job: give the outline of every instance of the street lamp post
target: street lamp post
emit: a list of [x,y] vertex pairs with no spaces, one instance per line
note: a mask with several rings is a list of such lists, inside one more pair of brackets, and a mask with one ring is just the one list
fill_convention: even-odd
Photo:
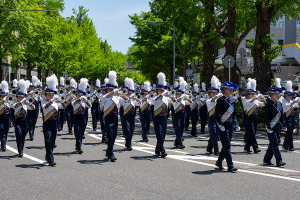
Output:
[[[174,25],[173,34],[173,84],[175,81],[175,27]],[[167,23],[169,22],[161,21],[148,21],[149,26],[150,25],[163,24]]]

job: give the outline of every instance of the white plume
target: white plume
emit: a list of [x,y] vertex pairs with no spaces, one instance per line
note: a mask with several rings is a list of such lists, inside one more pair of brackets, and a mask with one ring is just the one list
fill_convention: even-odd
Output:
[[184,80],[184,78],[183,77],[179,77],[179,85],[181,85],[181,84]]
[[18,87],[18,83],[17,79],[14,79],[13,81],[13,85],[16,89]]
[[251,81],[247,83],[247,89],[251,89]]
[[287,81],[286,86],[286,91],[291,92],[293,92],[292,87],[292,81]]
[[178,87],[178,82],[176,81],[174,81],[174,85],[173,86],[174,88]]
[[24,79],[20,79],[22,80],[19,80],[19,87],[21,88],[18,90],[24,94],[27,94],[27,84],[25,80]]
[[52,74],[52,75],[46,78],[46,80],[47,88],[51,89],[55,91],[58,89],[56,88],[58,84],[58,82],[57,78],[55,74]]
[[99,79],[97,79],[96,82],[96,86],[99,87],[100,87],[101,83]]
[[281,79],[280,78],[276,78],[275,83],[276,87],[281,88]]
[[124,86],[127,87],[128,87],[129,79],[127,76],[124,81]]
[[150,82],[146,81],[148,82],[144,82],[144,90],[149,91],[147,92],[151,91],[150,84]]
[[255,91],[256,91],[256,81],[257,80],[253,79],[251,81],[251,89]]
[[190,85],[191,84],[187,83],[186,88],[189,92],[190,89]]
[[163,72],[160,72],[160,74],[159,72],[157,76],[158,80],[158,84],[165,86],[166,86],[165,75]]
[[26,84],[27,90],[31,84],[32,83],[28,80],[26,80]]
[[6,93],[10,93],[9,92],[8,82],[6,81],[2,81],[1,84],[1,90]]
[[203,81],[202,84],[202,90],[206,91],[206,85]]
[[211,87],[213,87],[217,89],[220,89],[218,88],[222,85],[221,84],[218,78],[214,75],[213,75],[211,79]]
[[32,84],[35,88],[37,86],[39,81],[37,77],[36,76],[32,76]]
[[106,79],[105,77],[104,82],[105,85],[109,83],[109,79],[107,77]]
[[196,82],[193,86],[194,88],[194,92],[198,93],[199,91],[199,86]]
[[113,85],[113,86],[117,86],[117,82],[116,81],[117,75],[115,71],[110,71],[108,75],[109,77],[109,83]]
[[60,77],[60,85],[64,86],[65,79],[63,78],[65,77]]
[[128,81],[128,89],[133,90],[134,90],[134,83],[133,79],[129,78]]
[[82,78],[81,77],[80,82],[78,86],[78,90],[80,90],[84,92],[85,92],[86,89],[88,85],[88,80],[86,78]]
[[182,81],[184,82],[181,82],[180,87],[179,89],[183,92],[185,92],[186,86],[188,85],[186,81]]
[[77,82],[72,78],[70,81],[70,86],[74,88],[77,88]]

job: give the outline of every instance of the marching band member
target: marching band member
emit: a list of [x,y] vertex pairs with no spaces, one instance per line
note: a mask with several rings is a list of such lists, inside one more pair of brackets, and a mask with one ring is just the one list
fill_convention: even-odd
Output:
[[98,80],[97,78],[96,83],[93,87],[93,96],[90,98],[92,98],[91,105],[92,103],[91,111],[92,117],[93,131],[96,131],[97,127],[97,123],[99,120],[100,114],[99,99],[97,95],[96,94],[98,89],[100,89],[100,83],[101,85],[99,78]]
[[[119,112],[121,123],[122,125],[123,123],[124,109],[123,105],[120,101],[119,108]],[[121,87],[122,90],[128,90],[128,83],[129,79],[127,76],[124,81],[124,86]],[[124,133],[123,136],[124,137],[125,137]]]
[[[204,134],[205,130],[205,128],[207,121],[207,106],[205,101],[202,101],[200,104],[199,115],[200,113],[201,129],[201,134]],[[202,90],[199,92],[206,93],[206,85],[204,84],[202,84]]]
[[263,107],[264,103],[260,101],[257,100],[261,94],[256,97],[253,95],[257,94],[256,89],[256,80],[252,79],[251,82],[251,86],[247,88],[246,94],[248,98],[245,103],[246,108],[246,115],[247,115],[246,119],[246,123],[245,127],[247,131],[246,146],[245,144],[244,150],[249,153],[251,152],[250,147],[251,145],[253,148],[254,153],[258,153],[262,151],[258,148],[258,145],[255,137],[256,133],[256,129],[258,124],[258,115],[259,107]]
[[172,99],[172,103],[174,108],[174,112],[173,125],[176,136],[175,143],[174,141],[174,146],[180,149],[184,149],[185,147],[182,142],[182,138],[184,129],[185,117],[186,101],[187,97],[184,95],[186,87],[188,83],[185,81],[184,81],[180,83],[180,88],[176,90],[176,97],[172,97],[170,100]]
[[[284,100],[284,98],[282,94],[283,93],[281,84],[281,80],[280,78],[276,78],[275,81],[275,87],[279,88],[279,90],[280,88],[282,92],[279,94],[278,99],[280,101],[281,105]],[[280,145],[281,143],[281,137],[280,132],[281,131],[277,132],[277,137],[279,140]]]
[[47,87],[45,90],[45,100],[42,100],[41,104],[42,106],[44,118],[43,116],[43,129],[44,139],[46,151],[45,159],[49,164],[49,166],[55,166],[57,162],[54,162],[53,150],[55,147],[55,142],[57,134],[57,128],[58,124],[57,122],[58,118],[59,106],[59,97],[54,94],[58,94],[57,93],[56,89],[58,84],[57,82],[57,78],[55,75],[51,75],[51,76],[46,78]]
[[105,128],[107,135],[108,140],[108,144],[106,154],[105,156],[112,162],[116,161],[118,159],[114,156],[113,149],[114,143],[117,135],[118,125],[118,107],[120,99],[120,97],[115,95],[117,94],[119,90],[114,88],[117,87],[116,76],[116,72],[114,71],[110,71],[109,74],[109,81],[106,85],[106,90],[107,94],[102,97],[101,101],[103,101],[104,105],[104,114],[103,116],[105,120]]
[[74,119],[73,118],[74,114],[73,105],[72,107],[72,102],[74,98],[73,94],[72,94],[75,89],[77,88],[77,84],[75,80],[73,78],[70,80],[70,84],[68,88],[66,100],[66,107],[65,112],[68,128],[68,132],[71,136],[73,133],[72,129],[74,122],[73,124]]
[[[13,89],[15,92],[14,96],[15,95],[18,89],[18,82],[16,78],[15,80],[14,78],[13,83],[10,89],[10,91],[11,89],[10,94]],[[14,109],[12,108],[10,108],[10,127],[14,126]]]
[[[242,100],[243,109],[242,112],[242,119],[245,127],[244,142],[245,143],[247,143],[247,127],[246,129],[247,125],[247,106],[246,102],[250,97],[248,93],[247,94],[247,89],[246,90],[243,94],[241,98]],[[247,86],[245,88],[251,88],[251,83],[252,79],[250,78],[248,78]]]
[[15,132],[17,145],[18,149],[19,157],[23,157],[23,151],[25,143],[25,139],[27,132],[27,112],[28,108],[34,109],[35,107],[34,105],[28,102],[25,98],[27,91],[27,84],[25,80],[21,79],[19,82],[19,86],[20,88],[16,95],[17,102],[12,105],[13,106],[15,115],[14,114],[15,120]]
[[127,150],[131,151],[132,149],[131,141],[132,141],[133,134],[135,127],[135,107],[137,104],[136,100],[133,99],[134,95],[134,83],[132,79],[128,79],[128,91],[126,95],[122,95],[120,99],[120,103],[122,103],[124,109],[122,125],[123,133],[125,136],[125,146],[127,149]]
[[147,97],[149,94],[151,89],[150,88],[150,83],[148,82],[144,82],[144,88],[142,92],[142,96],[143,96],[142,100],[140,102],[140,118],[142,129],[142,139],[144,142],[148,142],[149,141],[148,136],[150,127],[152,111],[151,110],[151,103],[148,99]]
[[2,81],[1,83],[0,102],[0,135],[1,145],[1,149],[3,152],[6,151],[6,147],[7,137],[10,126],[10,105],[6,100],[8,93],[9,93],[8,84],[6,81]]
[[266,128],[269,140],[269,145],[263,160],[264,164],[268,165],[272,165],[271,158],[272,160],[273,155],[275,156],[276,160],[276,164],[278,167],[283,166],[287,163],[282,162],[282,159],[281,154],[279,150],[279,140],[278,135],[280,131],[280,122],[282,123],[285,128],[285,121],[283,115],[283,111],[282,106],[279,100],[278,101],[279,94],[283,92],[280,88],[276,87],[270,87],[268,91],[270,95],[271,99],[271,100],[266,103],[265,108],[265,118]]
[[216,166],[220,169],[223,170],[222,161],[226,158],[229,173],[230,172],[234,172],[238,170],[238,169],[234,167],[232,160],[231,153],[231,141],[233,129],[233,119],[236,115],[236,104],[235,106],[236,101],[231,95],[233,92],[233,90],[237,90],[238,86],[234,83],[227,81],[225,81],[223,85],[221,87],[223,91],[224,95],[217,100],[216,104],[215,115],[217,124],[219,128],[219,134],[222,145],[222,149],[216,162]]
[[28,132],[30,137],[30,141],[33,141],[34,137],[34,133],[37,120],[38,116],[39,108],[39,98],[34,94],[34,90],[37,86],[38,82],[38,78],[36,76],[32,76],[32,83],[29,87],[29,93],[26,97],[26,98],[29,102],[30,98],[35,107],[36,108],[32,109],[29,107],[28,106],[27,117]]
[[161,72],[157,75],[158,79],[158,83],[156,86],[156,92],[157,96],[153,99],[152,103],[154,107],[154,112],[153,119],[155,132],[157,140],[157,142],[155,150],[155,154],[159,156],[159,155],[163,158],[167,156],[167,153],[165,152],[164,143],[166,133],[167,123],[167,115],[168,109],[169,97],[164,96],[164,93],[167,88],[165,78],[165,74]]
[[[179,89],[179,83],[176,81],[174,81],[173,88],[176,92],[177,89]],[[172,102],[171,105],[171,110],[170,108],[171,112],[172,118],[172,124],[173,122],[174,108]]]
[[[58,125],[58,131],[64,130],[63,129],[65,114],[65,109],[63,105],[61,104],[59,104],[58,117],[57,121]],[[58,86],[58,91],[62,90],[62,93],[59,92],[59,96],[67,95],[66,94],[66,92],[64,86],[64,77],[60,77],[60,84]]]
[[104,80],[104,85],[101,87],[102,93],[99,97],[100,115],[100,120],[102,136],[102,141],[100,142],[107,144],[108,141],[107,134],[105,126],[105,119],[103,118],[104,112],[104,101],[101,101],[102,97],[103,97],[107,94],[106,91],[106,84],[110,83],[109,82],[109,80],[110,79],[106,78]]
[[284,119],[286,124],[287,129],[284,141],[282,147],[282,149],[290,151],[294,151],[293,139],[294,119],[294,108],[298,108],[299,106],[299,102],[298,104],[299,98],[297,97],[296,99],[292,100],[293,97],[295,97],[295,95],[293,92],[292,87],[292,83],[291,81],[287,81],[286,86],[286,91],[284,94],[285,99],[282,103],[283,111],[284,115]]
[[211,86],[208,90],[208,92],[209,98],[206,99],[206,103],[208,111],[208,126],[209,130],[210,138],[208,141],[208,143],[206,151],[210,153],[212,153],[212,149],[214,149],[214,155],[219,155],[218,139],[219,133],[219,129],[217,128],[217,124],[215,115],[215,111],[216,107],[217,99],[223,96],[223,94],[221,93],[219,93],[219,89],[218,80],[214,75],[211,80]]
[[[188,131],[189,124],[191,112],[190,104],[188,103],[186,103],[185,108],[185,112],[184,110],[185,115],[184,120],[185,118],[184,123],[185,131]],[[186,90],[189,91],[190,89],[190,84],[188,83],[186,87]]]
[[192,99],[192,103],[190,104],[191,116],[192,127],[191,134],[194,137],[198,137],[197,134],[197,128],[196,130],[197,123],[199,119],[199,113],[198,111],[200,102],[199,101],[197,97],[198,97],[199,93],[198,91],[199,91],[198,85],[196,82],[193,87],[194,89],[194,91],[192,93],[193,97]]
[[86,127],[85,110],[90,107],[92,105],[88,102],[86,97],[84,95],[87,93],[85,91],[88,85],[88,80],[85,78],[81,78],[79,83],[78,88],[76,91],[76,98],[74,98],[72,102],[74,113],[73,120],[74,118],[74,130],[76,141],[76,149],[78,154],[84,153],[83,152],[81,148],[83,136],[85,132]]

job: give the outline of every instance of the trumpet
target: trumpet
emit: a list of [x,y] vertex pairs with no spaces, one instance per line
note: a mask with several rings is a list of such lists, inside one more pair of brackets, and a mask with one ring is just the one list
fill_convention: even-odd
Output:
[[231,96],[235,99],[238,99],[239,97],[239,93],[236,89],[232,94]]
[[88,102],[90,102],[94,99],[90,96],[88,96],[87,99]]
[[33,89],[33,94],[37,97],[39,97],[41,95],[41,91],[39,89],[35,89],[34,91]]
[[8,94],[6,97],[5,102],[10,103],[8,104],[12,104],[16,101],[16,97],[12,94]]
[[35,100],[32,98],[31,97],[28,101],[29,103],[33,103]]
[[128,93],[128,88],[127,90],[126,88],[122,90],[123,95],[124,94]]

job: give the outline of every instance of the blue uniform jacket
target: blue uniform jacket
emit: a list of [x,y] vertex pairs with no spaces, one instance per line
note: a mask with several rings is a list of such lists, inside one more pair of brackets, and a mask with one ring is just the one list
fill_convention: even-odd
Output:
[[223,126],[223,124],[221,120],[221,118],[223,115],[228,109],[230,104],[234,109],[233,113],[231,117],[229,117],[229,122],[234,122],[232,121],[236,120],[236,101],[235,99],[231,97],[226,97],[225,95],[217,99],[217,100],[215,112],[215,117],[218,124],[219,125]]
[[[271,100],[267,102],[265,106],[265,122],[268,129],[272,130],[270,126],[270,123],[272,119],[274,119],[278,112],[281,112],[281,116],[279,121],[278,122],[280,121],[283,125],[285,128],[285,122],[283,112],[282,106],[280,101],[276,100],[276,102],[275,102],[272,100]],[[276,125],[277,126],[279,123],[276,124]]]

